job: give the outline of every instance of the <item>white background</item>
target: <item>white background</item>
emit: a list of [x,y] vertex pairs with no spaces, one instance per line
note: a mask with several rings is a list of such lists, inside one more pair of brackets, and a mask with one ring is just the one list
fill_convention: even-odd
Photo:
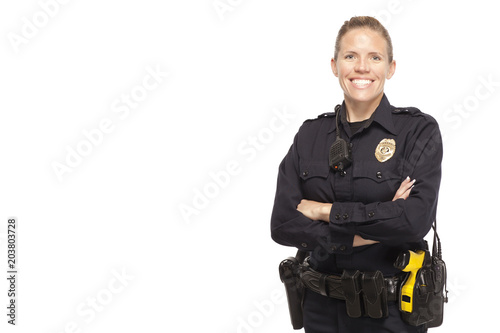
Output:
[[[7,325],[7,279],[0,282],[1,332],[40,332],[292,332],[283,288],[278,275],[278,263],[296,251],[276,244],[270,239],[269,225],[278,167],[302,121],[328,111],[342,101],[342,92],[330,68],[335,37],[344,20],[356,15],[374,15],[385,24],[392,36],[397,67],[395,76],[385,84],[390,103],[397,106],[416,106],[440,121],[445,151],[438,218],[444,256],[448,266],[450,301],[446,306],[445,323],[433,332],[490,331],[496,320],[496,233],[498,221],[497,169],[500,78],[497,11],[490,0],[463,1],[397,0],[362,1],[232,0],[163,1],[145,0],[2,1],[0,8],[0,97],[0,235],[2,276],[6,273],[6,227],[8,216],[18,217],[19,268],[17,326]],[[138,94],[149,69],[161,72],[161,82],[148,92],[127,114],[114,112],[123,95]],[[88,153],[58,180],[53,163],[66,164],[69,150],[79,147]],[[85,131],[92,133],[107,118],[113,125],[111,132],[93,136],[96,144],[85,147]],[[289,115],[278,123],[279,131],[269,131],[277,113]],[[179,208],[190,206],[197,214],[182,216]],[[220,175],[218,187],[210,175]],[[221,176],[228,165],[233,174]],[[205,190],[210,198],[200,199]],[[123,282],[114,276],[125,275]]]

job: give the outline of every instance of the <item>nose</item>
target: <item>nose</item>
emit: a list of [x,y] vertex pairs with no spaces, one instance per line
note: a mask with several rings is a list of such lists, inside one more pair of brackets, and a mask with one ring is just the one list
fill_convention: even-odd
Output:
[[355,71],[357,72],[361,72],[365,73],[370,71],[368,70],[370,70],[368,61],[362,57],[360,57],[357,62],[355,67]]

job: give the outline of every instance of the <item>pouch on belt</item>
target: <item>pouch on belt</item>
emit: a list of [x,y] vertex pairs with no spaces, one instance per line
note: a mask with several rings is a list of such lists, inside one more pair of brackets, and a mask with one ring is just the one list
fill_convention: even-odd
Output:
[[368,316],[372,318],[379,318],[388,317],[387,291],[385,285],[384,277],[381,271],[376,271],[374,272],[366,272],[363,274],[362,283],[363,296],[365,311]]

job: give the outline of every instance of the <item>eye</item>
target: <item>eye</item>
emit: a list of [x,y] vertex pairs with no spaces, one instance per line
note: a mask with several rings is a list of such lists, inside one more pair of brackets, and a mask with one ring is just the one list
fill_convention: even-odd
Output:
[[381,57],[380,57],[376,55],[375,55],[371,58],[376,61],[381,61],[382,60]]
[[349,54],[345,56],[345,59],[350,60],[354,59],[354,55],[350,54]]

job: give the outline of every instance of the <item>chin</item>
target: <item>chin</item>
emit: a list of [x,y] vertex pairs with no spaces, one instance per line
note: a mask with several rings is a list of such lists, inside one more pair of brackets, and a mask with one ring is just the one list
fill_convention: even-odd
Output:
[[364,102],[372,100],[377,96],[373,94],[350,94],[351,99],[355,100],[356,101],[360,101],[360,102],[364,101]]
[[348,95],[349,99],[356,102],[371,102],[379,98],[383,95],[383,91],[382,93],[362,93],[357,92],[349,94]]

